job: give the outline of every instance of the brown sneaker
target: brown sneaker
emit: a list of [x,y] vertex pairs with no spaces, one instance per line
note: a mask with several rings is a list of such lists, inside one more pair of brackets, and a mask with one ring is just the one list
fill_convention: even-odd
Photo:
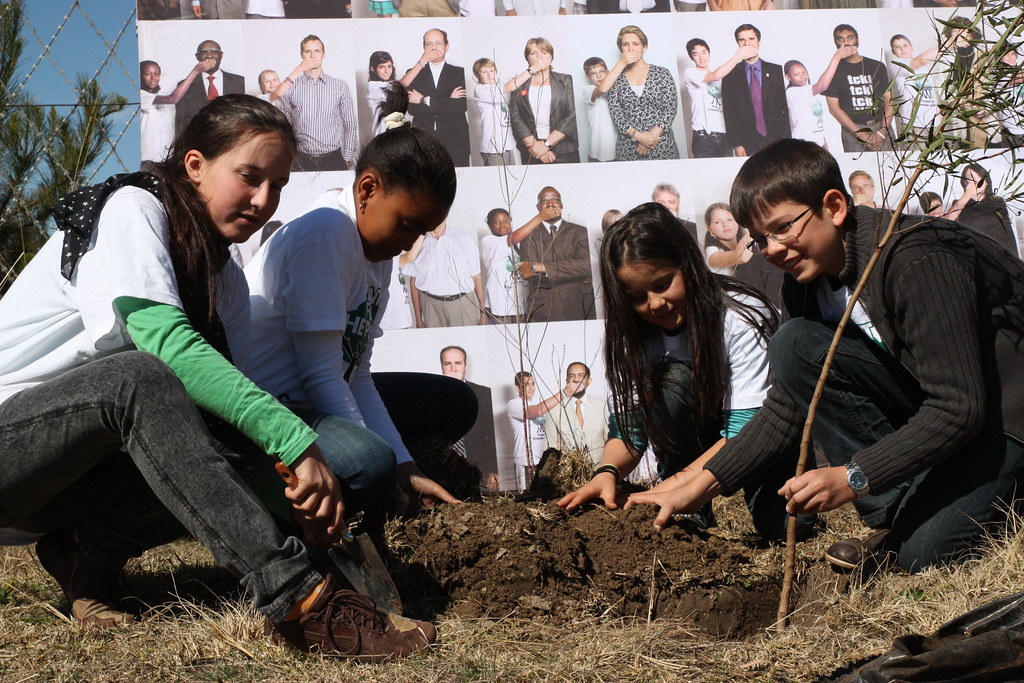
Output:
[[36,544],[36,554],[44,569],[56,579],[69,602],[72,616],[82,625],[106,628],[128,626],[136,621],[133,616],[123,611],[117,598],[119,573],[100,569],[83,560],[73,529],[66,529],[45,534]]
[[324,588],[305,614],[297,620],[274,623],[265,620],[265,633],[277,644],[287,644],[300,650],[315,651],[352,657],[359,661],[375,661],[383,659],[405,657],[435,642],[438,633],[432,624],[411,619],[378,609],[370,599],[354,591],[338,588],[333,577],[328,574]]

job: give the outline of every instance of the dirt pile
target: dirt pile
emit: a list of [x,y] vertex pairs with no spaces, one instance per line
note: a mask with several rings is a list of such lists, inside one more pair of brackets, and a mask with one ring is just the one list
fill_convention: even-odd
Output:
[[612,512],[601,507],[567,514],[552,503],[518,503],[506,498],[441,508],[404,524],[391,544],[397,554],[393,570],[407,604],[417,611],[438,613],[450,610],[463,617],[537,617],[560,623],[587,616],[689,618],[699,627],[715,635],[744,636],[762,628],[773,620],[778,595],[779,573],[754,566],[748,546],[715,535],[672,526],[659,534],[652,527],[654,508],[648,507]]

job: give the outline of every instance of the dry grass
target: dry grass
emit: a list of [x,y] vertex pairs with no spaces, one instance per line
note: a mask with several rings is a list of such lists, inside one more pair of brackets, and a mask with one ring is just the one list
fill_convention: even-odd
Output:
[[[562,681],[808,681],[853,661],[885,651],[893,637],[908,632],[927,633],[946,620],[991,599],[1024,589],[1023,531],[1019,522],[1007,540],[993,544],[984,557],[952,571],[937,569],[913,577],[889,572],[830,597],[824,616],[808,616],[782,636],[768,632],[747,641],[713,640],[678,621],[616,621],[588,618],[557,629],[543,622],[512,618],[477,620],[442,618],[439,623],[442,642],[427,655],[391,664],[360,665],[333,658],[299,654],[267,645],[261,634],[261,622],[223,573],[211,568],[208,554],[194,542],[179,542],[148,554],[129,571],[129,585],[149,607],[144,613],[144,623],[123,631],[82,631],[52,606],[63,606],[55,583],[40,569],[29,549],[0,548],[0,680],[5,681],[449,681],[541,680]],[[853,513],[841,510],[828,515],[828,530],[801,548],[804,568],[816,566],[824,546],[857,528]],[[717,510],[723,536],[744,537],[750,530],[740,499],[725,501]],[[771,548],[754,552],[761,563],[781,565],[781,549]]]

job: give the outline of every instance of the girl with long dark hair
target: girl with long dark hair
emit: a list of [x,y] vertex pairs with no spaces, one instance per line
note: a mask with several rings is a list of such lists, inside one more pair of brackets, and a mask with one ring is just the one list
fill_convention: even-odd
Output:
[[249,301],[243,274],[229,257],[228,245],[248,240],[274,214],[296,150],[295,137],[286,117],[271,104],[247,95],[228,95],[213,100],[194,117],[154,172],[121,175],[66,196],[53,208],[58,230],[0,300],[0,454],[0,543],[36,542],[36,555],[65,592],[75,618],[86,625],[123,626],[135,620],[118,605],[117,576],[128,559],[189,531],[211,551],[217,562],[234,573],[266,617],[269,631],[299,647],[330,650],[358,657],[407,654],[434,639],[434,627],[381,612],[362,596],[338,588],[313,567],[301,540],[286,536],[249,488],[273,479],[276,459],[289,466],[299,481],[286,495],[307,543],[326,545],[344,533],[339,483],[326,465],[313,430],[235,368],[245,366],[248,354]]
[[[739,281],[709,271],[700,249],[681,222],[664,207],[654,202],[635,207],[607,231],[602,245],[601,276],[606,305],[605,358],[612,410],[603,460],[589,483],[558,502],[568,510],[597,498],[613,509],[620,504],[615,485],[635,467],[649,444],[653,447],[662,481],[654,490],[664,492],[682,484],[757,412],[769,386],[767,342],[779,322],[775,309],[763,295]],[[774,493],[790,472],[784,466],[764,476],[761,485],[747,489],[747,500],[757,529],[765,538],[784,538],[786,514],[781,499]],[[690,520],[702,528],[715,524],[708,505]],[[803,519],[803,529],[808,531],[813,519]]]

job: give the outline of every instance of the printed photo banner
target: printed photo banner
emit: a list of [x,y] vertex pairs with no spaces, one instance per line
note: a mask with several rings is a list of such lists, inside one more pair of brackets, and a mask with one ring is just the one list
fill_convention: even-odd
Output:
[[[603,310],[598,263],[603,220],[609,210],[624,211],[654,198],[669,203],[707,249],[720,248],[705,221],[719,216],[710,205],[728,202],[731,181],[743,160],[733,153],[752,150],[763,139],[790,135],[817,140],[835,154],[846,175],[864,170],[874,186],[857,177],[858,201],[894,202],[901,189],[893,155],[845,151],[842,127],[824,98],[831,94],[849,112],[872,100],[881,84],[899,78],[893,92],[936,86],[942,76],[925,78],[893,63],[925,58],[937,45],[936,20],[974,9],[798,9],[798,2],[776,2],[777,11],[686,12],[682,1],[672,11],[577,15],[577,4],[567,0],[566,15],[480,16],[469,2],[471,17],[372,19],[388,2],[355,3],[348,19],[343,4],[330,1],[202,2],[209,15],[219,6],[225,17],[236,16],[240,6],[270,19],[180,19],[192,14],[190,0],[139,0],[143,161],[160,159],[175,132],[209,97],[209,67],[216,60],[215,93],[243,92],[269,99],[274,87],[309,63],[302,47],[320,48],[327,95],[298,86],[279,103],[300,130],[300,152],[307,154],[284,192],[275,221],[285,222],[300,214],[325,190],[354,182],[348,166],[376,131],[374,116],[384,83],[417,69],[409,85],[414,125],[434,125],[457,161],[459,189],[445,228],[463,245],[448,265],[450,283],[443,282],[446,264],[430,263],[430,252],[397,258],[384,336],[374,343],[373,370],[441,373],[441,349],[454,345],[465,350],[466,374],[482,402],[478,453],[466,453],[486,473],[495,473],[501,489],[516,489],[513,423],[509,418],[517,371],[532,371],[540,401],[564,387],[570,363],[586,363],[594,380],[587,391],[595,407],[607,398],[602,354]],[[418,329],[409,284],[442,280],[435,292],[420,291],[420,318],[431,308],[450,309],[450,298],[464,293],[481,319],[475,286],[458,283],[479,272],[489,323]],[[515,230],[557,207],[567,231],[558,250],[548,250],[546,229],[537,227],[512,251],[488,228],[488,217]],[[595,84],[631,50],[639,37],[649,75],[640,87],[620,79],[606,95],[594,97]],[[753,36],[762,62],[758,77],[764,106],[756,112],[735,93],[751,84],[743,59]],[[1024,123],[1019,116],[988,122],[989,146],[1020,144]],[[756,255],[735,274],[769,290],[778,286],[779,274]],[[862,63],[845,64],[832,37],[835,27],[845,24],[855,29]],[[934,176],[921,186],[947,205],[962,194],[959,180]],[[448,36],[443,68],[417,66],[438,29]],[[1008,183],[1009,164],[999,158],[984,160],[996,191]],[[564,273],[558,281],[530,270],[544,258],[557,259]],[[592,430],[571,436],[596,457],[603,438]],[[250,259],[265,235],[257,235],[238,251],[241,261]],[[630,25],[639,29],[624,36],[622,52],[617,44],[621,29]],[[540,437],[529,446],[533,463],[540,457]],[[1016,238],[1022,233],[1019,212],[1011,208]],[[723,78],[705,83],[700,65]],[[624,8],[646,7],[644,0],[623,0]],[[655,126],[663,132],[658,140],[644,137]],[[522,11],[526,0],[504,0]],[[533,78],[527,67],[548,77]]]

